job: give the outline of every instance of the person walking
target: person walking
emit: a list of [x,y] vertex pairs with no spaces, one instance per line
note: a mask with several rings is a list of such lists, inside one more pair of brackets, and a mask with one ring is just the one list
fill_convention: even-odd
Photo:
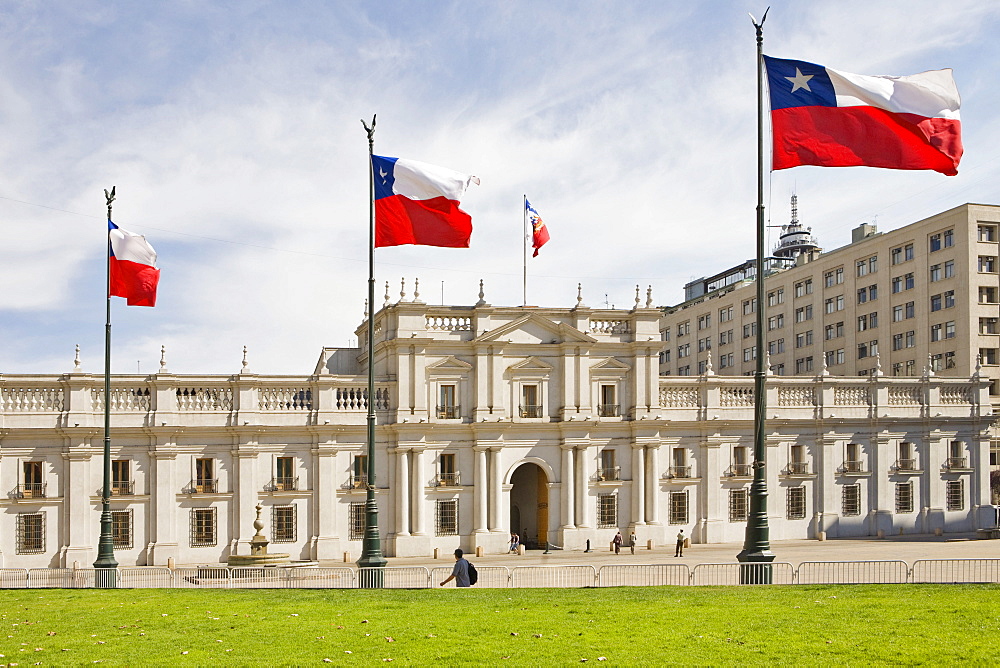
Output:
[[511,532],[509,552],[515,553],[517,552],[520,541],[519,535],[515,532]]
[[619,529],[613,540],[614,551],[617,556],[620,552],[620,549],[623,543],[623,537]]
[[635,554],[636,540],[636,536],[633,530],[630,534],[629,543],[632,556]]
[[679,557],[683,556],[683,551],[685,540],[685,536],[682,528],[677,535],[676,538],[675,557]]
[[469,575],[469,562],[463,558],[463,550],[457,548],[454,552],[455,560],[455,564],[451,575],[445,580],[440,583],[442,587],[452,580],[456,580],[456,587],[471,587]]

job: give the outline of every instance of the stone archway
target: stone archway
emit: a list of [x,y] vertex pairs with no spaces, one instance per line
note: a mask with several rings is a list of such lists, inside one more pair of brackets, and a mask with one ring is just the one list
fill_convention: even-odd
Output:
[[511,529],[520,533],[522,542],[528,548],[544,547],[548,538],[549,516],[548,480],[545,471],[538,465],[531,462],[524,462],[516,468],[511,476],[510,505],[510,513]]

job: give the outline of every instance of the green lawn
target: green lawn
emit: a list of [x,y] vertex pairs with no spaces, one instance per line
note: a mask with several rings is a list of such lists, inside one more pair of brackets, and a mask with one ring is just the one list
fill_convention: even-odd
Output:
[[859,585],[853,586],[741,587],[675,587],[555,590],[550,589],[373,591],[261,590],[6,590],[0,592],[0,665],[80,665],[98,662],[116,665],[319,664],[360,665],[391,660],[399,664],[486,664],[539,665],[579,663],[624,664],[905,664],[996,663],[1000,641],[1000,585]]

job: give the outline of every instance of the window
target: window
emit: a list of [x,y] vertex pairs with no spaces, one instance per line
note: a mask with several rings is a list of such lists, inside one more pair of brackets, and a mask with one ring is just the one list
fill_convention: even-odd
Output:
[[442,486],[451,486],[459,484],[459,475],[456,466],[456,455],[453,453],[441,453],[438,459],[438,483]]
[[913,318],[915,314],[915,303],[911,301],[903,305],[904,311],[904,318],[909,319]]
[[111,494],[117,496],[128,495],[132,495],[134,491],[130,474],[130,460],[113,460],[111,463],[112,482],[111,489]]
[[997,240],[997,230],[996,226],[988,225],[978,225],[977,232],[978,230],[978,240],[981,242],[993,242]]
[[731,306],[725,307],[719,310],[719,323],[728,321],[733,320],[734,316],[734,308]]
[[719,356],[720,364],[720,368],[727,368],[735,366],[733,353],[727,353]]
[[896,265],[913,259],[914,255],[914,247],[912,243],[895,248],[891,250],[891,264]]
[[932,354],[930,357],[930,366],[931,370],[936,372],[942,370],[943,366],[943,354]]
[[935,342],[943,340],[943,324],[936,324],[931,326],[930,333],[930,341]]
[[756,359],[756,346],[752,346],[748,348],[744,348],[743,353],[743,361],[748,362],[752,361]]
[[981,286],[979,289],[979,303],[984,304],[990,304],[997,303],[997,288],[993,287],[987,287]]
[[873,256],[869,258],[856,261],[856,276],[861,277],[874,272],[877,270],[877,256]]
[[275,463],[275,471],[276,475],[273,486],[274,490],[279,491],[293,491],[297,489],[297,478],[295,475],[295,463],[293,457],[282,456],[284,457],[277,457]]
[[832,366],[845,363],[845,349],[836,349],[838,350],[828,351],[825,354],[825,359],[827,366]]
[[863,287],[857,290],[857,303],[864,303],[868,301],[873,301],[877,299],[877,285],[872,285],[867,287]]
[[915,451],[913,443],[904,441],[899,443],[898,450],[899,455],[897,460],[896,467],[899,470],[916,470]]
[[351,482],[351,487],[355,489],[362,489],[366,487],[368,474],[368,456],[365,454],[354,455],[353,460]]
[[724,345],[731,344],[733,340],[733,330],[731,329],[719,333],[719,346]]
[[456,385],[452,384],[443,384],[439,386],[439,404],[437,408],[437,417],[440,419],[455,419],[460,417],[459,412],[459,408],[456,403]]
[[914,273],[911,272],[904,275],[903,278],[903,289],[908,290],[913,289],[915,284]]
[[366,528],[366,502],[351,502],[349,506],[348,527],[348,540],[363,540]]
[[860,304],[867,302],[867,288],[862,288],[857,290],[857,303]]
[[435,536],[458,535],[458,499],[447,499],[445,500],[437,500],[435,510]]
[[214,464],[214,459],[210,458],[198,458],[195,462],[196,481],[195,481],[194,490],[199,493],[213,493],[217,492],[217,483],[214,473],[215,469]]
[[864,331],[869,329],[869,320],[868,315],[863,315],[857,317],[857,331]]
[[946,261],[944,264],[944,278],[950,278],[954,276],[954,261]]
[[670,333],[670,329],[668,325],[661,333],[661,339],[664,341],[670,341],[671,334]]
[[825,309],[825,313],[830,314],[844,309],[844,300],[843,295],[826,299],[824,303]]
[[684,336],[690,333],[690,321],[686,321],[677,325],[677,336],[680,337]]
[[798,282],[794,284],[794,291],[795,297],[802,297],[813,293],[813,282],[811,278]]
[[767,294],[767,301],[769,306],[774,306],[780,304],[784,302],[784,288],[779,288],[773,291],[772,291]]
[[736,476],[748,477],[752,475],[752,471],[750,463],[749,448],[746,446],[734,446],[733,451],[733,474]]
[[618,417],[620,414],[619,409],[619,405],[616,398],[616,385],[610,384],[602,384],[600,387],[600,403],[598,407],[599,417]]
[[955,306],[955,295],[954,290],[950,290],[943,293],[944,301],[944,308],[951,308]]
[[665,351],[661,351],[659,355],[659,364],[665,364],[670,362],[670,351],[669,350]]
[[783,314],[778,314],[768,318],[768,331],[784,327]]
[[834,338],[842,337],[844,334],[844,322],[838,322],[838,323],[827,325],[825,328],[825,340],[830,340]]
[[802,358],[796,359],[796,374],[800,374],[812,371],[813,369],[813,356]]
[[979,318],[979,330],[980,334],[995,334],[1000,333],[1000,327],[998,327],[998,323],[1000,323],[1000,319],[996,317],[990,317],[986,318]]
[[26,461],[22,463],[23,483],[20,492],[21,498],[44,498],[46,495],[45,485],[43,481],[43,461]]
[[895,512],[898,514],[913,513],[913,482],[902,482],[895,484]]
[[677,347],[677,355],[678,359],[686,358],[690,356],[690,344],[685,343]]
[[708,329],[711,325],[711,313],[698,316],[697,321],[697,326],[698,330]]
[[858,351],[858,359],[863,359],[870,356],[873,357],[877,355],[878,351],[877,339],[876,341],[864,342],[859,343],[857,347]]
[[297,516],[296,507],[293,503],[292,505],[272,506],[271,518],[272,526],[272,542],[279,543],[284,543],[295,542],[297,538]]
[[742,303],[743,315],[748,315],[756,312],[756,299],[754,298],[752,299],[744,300]]
[[929,270],[930,274],[930,281],[935,282],[941,280],[942,276],[941,271],[941,264],[936,264],[931,266]]
[[824,285],[828,288],[838,284],[842,284],[844,281],[844,271],[843,267],[824,273]]
[[[539,388],[538,384],[524,384],[521,388],[521,396],[520,417],[525,418],[542,418],[542,407],[540,403]],[[684,349],[689,349],[689,344],[684,344]],[[679,348],[678,357],[682,357]]]
[[707,337],[698,340],[698,352],[704,352],[711,349],[711,337]]
[[673,525],[684,524],[689,524],[688,501],[688,491],[677,491],[669,493],[669,523]]
[[902,362],[892,363],[892,376],[901,376],[903,372],[903,366]]
[[747,489],[729,489],[729,522],[746,522],[748,519],[749,494]]
[[808,305],[803,307],[797,308],[795,311],[795,322],[798,323],[813,319],[813,309],[812,305]]
[[598,497],[598,528],[610,528],[617,527],[618,523],[617,514],[617,494],[600,494]]
[[784,352],[784,340],[785,339],[781,338],[774,341],[768,342],[768,350],[769,354],[774,355],[779,354]]
[[891,292],[894,294],[901,292],[903,289],[903,277],[899,276],[900,277],[894,277],[891,282]]
[[111,525],[113,549],[133,549],[133,511],[131,508],[123,510],[111,510]]
[[787,487],[786,494],[787,519],[802,519],[806,517],[806,503],[805,486],[801,486]]
[[743,338],[748,338],[752,337],[756,335],[756,322],[752,323],[743,325]]
[[677,375],[682,376],[690,376],[691,374],[690,365],[686,365],[679,367],[678,366]]
[[600,462],[601,466],[598,472],[598,476],[600,480],[619,480],[619,469],[616,465],[615,449],[604,449],[600,451]]
[[950,511],[959,511],[964,510],[965,505],[964,500],[964,480],[954,480],[946,482],[946,508]]
[[954,237],[953,230],[948,230],[943,233],[943,245],[945,248],[954,246]]
[[211,508],[199,508],[190,510],[190,530],[191,532],[190,543],[191,547],[208,546],[217,546],[217,509],[213,507]]
[[779,363],[771,365],[771,369],[774,374],[778,376],[785,376],[785,363]]
[[997,365],[998,361],[998,349],[994,348],[980,348],[979,352],[980,358],[980,363],[984,365]]
[[929,248],[930,252],[934,252],[938,251],[942,248],[941,241],[941,234],[934,234],[929,236]]
[[808,331],[800,333],[796,335],[796,348],[806,347],[813,344],[813,334],[812,330],[808,330]]
[[930,308],[933,313],[942,309],[942,297],[941,293],[936,295],[932,295],[930,299]]
[[860,515],[860,484],[852,484],[850,485],[844,485],[842,489],[842,516],[856,516]]
[[36,554],[45,552],[45,518],[44,513],[19,513],[17,517],[16,530],[16,554]]
[[915,360],[907,360],[905,363],[905,375],[910,376],[914,375],[915,371]]

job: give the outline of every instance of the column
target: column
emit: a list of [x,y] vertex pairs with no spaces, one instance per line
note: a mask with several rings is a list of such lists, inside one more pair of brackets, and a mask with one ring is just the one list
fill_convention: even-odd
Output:
[[494,447],[490,449],[490,467],[491,481],[489,493],[490,497],[489,510],[489,529],[492,531],[501,531],[500,520],[501,495],[502,491],[502,479],[500,463],[500,456],[501,452],[499,447]]
[[561,492],[563,519],[563,529],[570,529],[575,528],[574,511],[575,500],[574,487],[574,456],[573,446],[569,445],[563,445],[562,448]]
[[645,475],[644,452],[644,446],[632,443],[632,475],[631,498],[632,503],[631,524],[636,525],[641,525],[645,524],[644,518],[645,514],[644,494],[645,488]]
[[[231,451],[235,472],[235,481],[230,481],[230,488],[233,493],[233,501],[230,510],[231,523],[229,527],[229,542],[231,550],[230,554],[241,554],[240,543],[245,544],[245,553],[249,553],[249,541],[256,531],[252,525],[256,517],[256,507],[259,497],[254,478],[257,454],[256,449],[246,449],[246,443]],[[266,523],[269,509],[265,509],[262,518]]]
[[425,454],[423,448],[416,448],[412,450],[413,455],[412,488],[412,535],[419,536],[426,535],[425,526],[425,517],[424,464]]
[[591,457],[591,449],[586,445],[580,445],[576,456],[577,482],[576,487],[578,528],[589,528],[593,526],[591,519],[592,515],[591,498],[589,492],[589,484]]
[[313,495],[312,511],[314,519],[315,534],[313,540],[312,558],[317,560],[322,559],[333,559],[339,556],[340,542],[338,528],[338,517],[344,510],[336,494],[336,489],[342,481],[337,480],[337,451],[330,441],[316,442],[312,450],[313,460],[313,469],[310,476],[309,485]]
[[646,458],[645,519],[647,524],[656,525],[660,524],[658,517],[657,488],[658,486],[658,460],[659,444],[647,445],[646,454]]
[[396,474],[397,499],[396,518],[396,536],[410,536],[410,486],[409,455],[408,450],[397,447],[395,452],[397,465]]
[[[55,477],[49,469],[53,462],[44,461],[43,481],[48,481],[47,494],[53,496],[62,496],[64,500],[62,511],[62,527],[60,534],[66,538],[59,541],[63,550],[62,567],[71,568],[74,561],[79,561],[81,566],[87,568],[91,566],[96,554],[96,547],[100,533],[100,504],[96,505],[98,512],[94,512],[95,505],[90,501],[89,478],[90,451],[81,447],[78,451],[61,453],[64,463],[60,478],[60,485],[53,484]],[[99,471],[103,465],[103,455],[99,450],[94,459]],[[52,514],[48,520],[52,522]]]
[[176,500],[176,495],[180,487],[173,478],[176,456],[174,452],[153,450],[149,454],[153,470],[149,487],[151,497],[148,511],[150,516],[149,521],[150,533],[149,540],[153,545],[150,557],[146,561],[151,565],[165,566],[169,557],[179,558],[179,547],[177,529],[177,515],[181,515],[181,519],[186,521],[187,517],[182,515]]
[[476,446],[474,450],[474,532],[479,533],[487,532],[488,483],[487,448]]

